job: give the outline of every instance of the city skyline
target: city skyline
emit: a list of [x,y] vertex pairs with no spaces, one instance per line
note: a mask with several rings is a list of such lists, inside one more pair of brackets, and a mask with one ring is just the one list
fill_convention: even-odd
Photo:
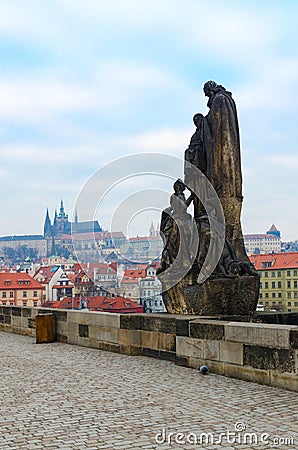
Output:
[[[90,0],[15,1],[11,3],[0,0],[1,11],[0,24],[1,41],[0,50],[1,133],[0,180],[5,194],[1,198],[2,216],[0,236],[19,234],[41,234],[46,207],[53,212],[62,197],[71,218],[77,198],[91,175],[113,160],[133,154],[148,152],[182,158],[194,129],[191,116],[197,112],[208,113],[202,88],[205,81],[213,79],[232,92],[237,105],[240,124],[244,197],[242,220],[244,234],[263,232],[274,222],[281,231],[283,241],[297,239],[296,225],[298,218],[295,195],[298,160],[296,148],[297,136],[296,120],[298,104],[295,94],[298,71],[297,48],[297,28],[298,4],[291,0],[282,5],[279,1],[261,2],[253,1],[241,5],[235,0],[215,1],[210,4],[195,0],[153,1],[134,0],[105,2]],[[153,188],[162,190],[170,196],[173,180],[152,179],[132,180],[128,191]],[[109,228],[112,216],[119,203],[116,193],[96,217],[105,230]],[[134,227],[149,228],[145,214]],[[182,167],[178,176],[184,176]],[[165,194],[164,207],[168,206]]]

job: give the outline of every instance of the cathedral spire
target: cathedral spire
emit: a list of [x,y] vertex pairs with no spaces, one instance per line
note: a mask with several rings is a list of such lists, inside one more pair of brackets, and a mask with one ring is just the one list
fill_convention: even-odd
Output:
[[44,237],[47,237],[52,235],[52,228],[49,213],[48,208],[47,208],[45,221],[44,224]]
[[60,211],[60,217],[64,217],[65,215],[63,200],[61,198]]

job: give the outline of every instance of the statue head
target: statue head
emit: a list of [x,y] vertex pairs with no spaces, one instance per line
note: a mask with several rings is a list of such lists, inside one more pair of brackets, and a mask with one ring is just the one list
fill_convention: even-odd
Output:
[[178,179],[177,179],[173,185],[174,191],[176,194],[183,193],[186,188],[186,187],[182,180],[180,178]]
[[222,87],[224,86],[219,85],[214,81],[209,81],[205,83],[203,88],[205,95],[205,96],[210,97],[221,90],[225,90],[226,89]]
[[199,113],[198,113],[193,116],[193,121],[196,127],[198,128],[202,122],[204,118],[203,114]]

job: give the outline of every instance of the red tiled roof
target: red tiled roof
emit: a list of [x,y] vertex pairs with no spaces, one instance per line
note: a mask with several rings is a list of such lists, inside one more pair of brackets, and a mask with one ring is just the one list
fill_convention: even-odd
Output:
[[34,275],[35,280],[36,279],[38,274],[41,274],[45,279],[44,283],[48,283],[56,272],[56,269],[54,272],[52,268],[57,267],[58,270],[58,266],[52,265],[49,266],[42,266],[38,268]]
[[38,289],[43,290],[44,286],[26,273],[22,272],[23,273],[7,272],[0,272],[0,289],[6,289],[4,290],[15,289],[22,289],[20,290],[29,289]]
[[[251,262],[252,262],[257,270],[283,269],[289,269],[293,268],[298,269],[298,252],[288,252],[286,253],[277,253],[261,255],[252,255],[249,257]],[[271,263],[272,263],[270,267],[263,267],[263,263]]]
[[146,270],[145,268],[143,269],[131,269],[133,270],[127,269],[124,272],[124,274],[123,279],[127,278],[134,279],[142,278],[146,277]]
[[[127,298],[121,297],[112,298],[112,299],[101,296],[94,297],[88,297],[88,309],[92,311],[119,312],[126,313],[143,312],[143,307],[139,304]],[[69,297],[65,297],[59,301],[53,302],[48,302],[48,306],[53,308],[70,309],[72,308],[72,305],[75,309],[79,309],[81,305],[80,297],[75,297],[73,300]]]

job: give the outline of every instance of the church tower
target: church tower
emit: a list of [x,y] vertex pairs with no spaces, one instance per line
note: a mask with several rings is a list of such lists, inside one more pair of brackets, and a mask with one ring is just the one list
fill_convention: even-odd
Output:
[[50,220],[48,208],[47,208],[45,221],[44,224],[44,231],[43,233],[44,237],[48,237],[52,235],[52,231],[51,220]]

